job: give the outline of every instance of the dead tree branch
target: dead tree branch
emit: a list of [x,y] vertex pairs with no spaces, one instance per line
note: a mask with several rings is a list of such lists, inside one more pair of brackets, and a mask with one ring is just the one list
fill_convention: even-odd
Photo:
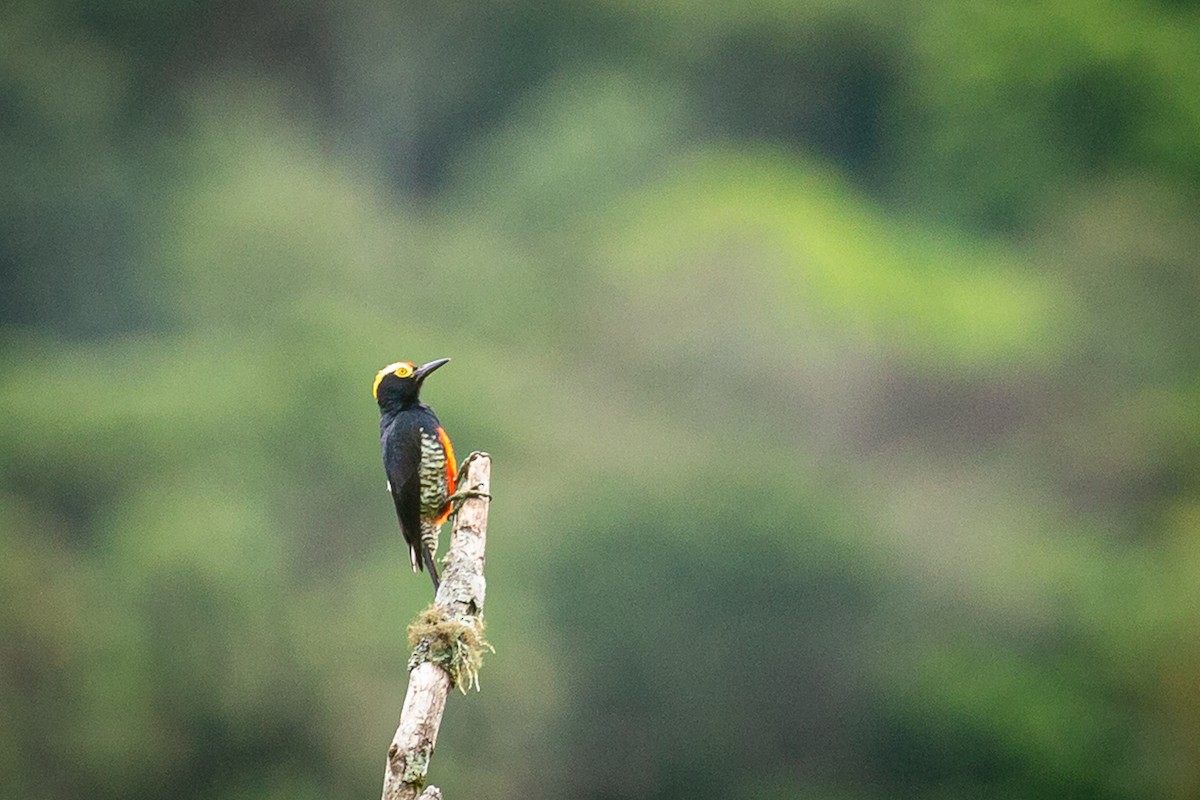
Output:
[[440,800],[441,792],[435,787],[425,787],[425,778],[436,741],[448,694],[454,688],[478,687],[478,668],[482,650],[489,648],[483,635],[483,609],[485,590],[484,557],[490,486],[490,457],[484,453],[472,453],[462,465],[459,489],[468,495],[455,517],[441,583],[432,606],[410,627],[410,638],[415,638],[408,688],[397,729],[388,751],[381,800]]

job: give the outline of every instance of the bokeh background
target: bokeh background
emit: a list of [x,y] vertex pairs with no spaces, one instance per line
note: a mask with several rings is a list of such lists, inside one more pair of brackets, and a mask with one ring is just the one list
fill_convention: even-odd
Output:
[[425,388],[462,453],[483,448],[494,455],[488,614],[493,645],[480,694],[451,699],[430,777],[452,798],[1195,798],[1200,792],[1200,10],[1190,2],[898,3],[881,0],[629,2],[7,1],[0,13],[0,795],[16,798],[351,798],[375,796],[406,681],[404,627],[428,597],[427,579],[410,575],[379,460],[372,375],[388,361],[454,358]]

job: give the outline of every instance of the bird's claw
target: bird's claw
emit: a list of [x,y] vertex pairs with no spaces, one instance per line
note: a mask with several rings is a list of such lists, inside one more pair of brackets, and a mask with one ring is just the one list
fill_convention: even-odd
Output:
[[456,515],[465,501],[470,498],[474,498],[491,499],[491,494],[473,489],[457,491],[448,498],[451,508],[451,513]]
[[468,466],[473,460],[481,455],[480,451],[472,451],[462,462],[458,464],[456,475],[456,479],[460,481],[465,476]]
[[[491,499],[491,494],[472,488],[463,488],[452,494],[448,499],[451,506],[451,513],[456,515],[466,499],[473,498]],[[456,481],[461,481],[465,478],[468,467],[473,460],[483,454],[479,451],[473,451],[457,466]]]

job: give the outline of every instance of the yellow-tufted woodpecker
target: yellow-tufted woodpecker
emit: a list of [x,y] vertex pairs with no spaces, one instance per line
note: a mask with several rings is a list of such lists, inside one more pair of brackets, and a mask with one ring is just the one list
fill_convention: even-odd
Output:
[[404,361],[390,364],[379,371],[374,378],[373,393],[381,412],[380,432],[383,463],[402,533],[408,546],[413,572],[428,568],[436,592],[439,582],[435,559],[440,528],[451,513],[457,478],[457,467],[451,442],[432,408],[420,401],[419,394],[424,378],[450,360],[443,357],[420,366]]

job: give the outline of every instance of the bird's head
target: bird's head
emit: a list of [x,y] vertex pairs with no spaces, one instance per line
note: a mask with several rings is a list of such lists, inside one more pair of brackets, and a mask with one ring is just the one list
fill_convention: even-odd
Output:
[[441,358],[420,366],[404,361],[392,363],[377,372],[374,380],[373,394],[381,408],[409,406],[418,402],[420,388],[423,381],[430,373],[449,362],[449,358]]

